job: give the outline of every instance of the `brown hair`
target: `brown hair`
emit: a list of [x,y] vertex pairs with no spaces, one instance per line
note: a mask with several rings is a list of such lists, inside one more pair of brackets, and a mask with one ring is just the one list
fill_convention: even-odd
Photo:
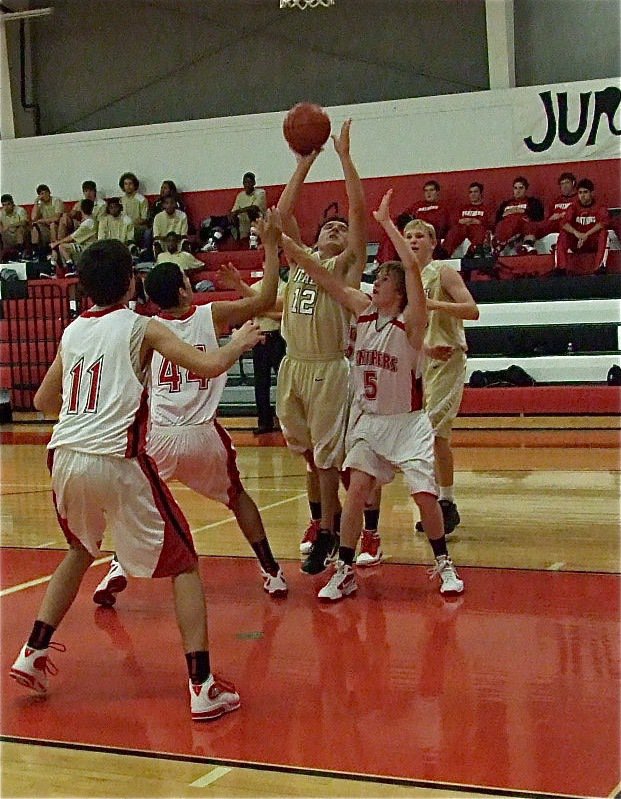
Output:
[[378,274],[384,274],[388,276],[392,276],[397,291],[401,294],[402,298],[400,309],[402,312],[406,306],[408,301],[405,274],[405,269],[403,265],[400,261],[387,261],[382,264],[378,270]]

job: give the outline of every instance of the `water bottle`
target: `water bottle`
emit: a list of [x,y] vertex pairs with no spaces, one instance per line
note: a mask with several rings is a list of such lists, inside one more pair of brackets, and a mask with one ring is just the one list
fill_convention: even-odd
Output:
[[573,355],[574,353],[574,346],[572,342],[569,342],[567,346],[567,355]]
[[252,228],[251,227],[249,237],[249,249],[254,250],[258,249],[259,238],[256,229]]

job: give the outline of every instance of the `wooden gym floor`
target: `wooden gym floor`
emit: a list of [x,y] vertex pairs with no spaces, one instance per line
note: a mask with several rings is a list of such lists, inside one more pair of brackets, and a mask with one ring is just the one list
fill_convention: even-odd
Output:
[[228,511],[173,483],[173,491],[192,524],[208,596],[213,659],[216,669],[235,681],[242,696],[242,710],[209,725],[191,724],[186,703],[185,665],[179,649],[168,581],[132,581],[113,610],[97,610],[91,601],[92,590],[108,566],[104,559],[91,569],[77,601],[56,636],[69,649],[53,658],[60,670],[47,701],[33,700],[7,678],[8,667],[29,629],[49,576],[62,556],[64,541],[53,514],[43,444],[45,427],[15,424],[2,429],[2,543],[0,608],[2,612],[2,796],[12,796],[526,796],[612,796],[619,784],[619,498],[618,419],[522,420],[463,420],[455,436],[456,484],[462,523],[448,541],[467,588],[462,598],[446,603],[425,574],[430,558],[425,537],[412,533],[415,514],[400,478],[384,492],[380,523],[387,561],[361,575],[357,597],[324,609],[314,597],[323,580],[300,575],[298,543],[308,517],[303,463],[280,446],[279,435],[256,440],[245,429],[249,420],[225,420],[238,444],[240,469],[246,487],[260,507],[272,545],[291,585],[288,599],[275,603],[262,593],[257,564]]

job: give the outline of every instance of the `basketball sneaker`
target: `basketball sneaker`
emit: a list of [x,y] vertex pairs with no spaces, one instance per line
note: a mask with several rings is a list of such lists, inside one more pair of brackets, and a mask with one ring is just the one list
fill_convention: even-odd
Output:
[[96,588],[93,597],[93,601],[97,604],[106,607],[113,607],[116,601],[116,594],[121,592],[127,587],[127,578],[126,573],[117,559],[113,558],[111,562],[109,570],[107,574]]
[[450,558],[445,555],[437,556],[435,566],[428,570],[430,581],[439,575],[441,583],[440,588],[440,594],[449,596],[461,594],[464,589],[464,583],[459,577],[453,564]]
[[271,596],[276,597],[282,597],[286,596],[288,592],[288,588],[283,571],[280,568],[275,576],[261,569],[261,573],[264,581],[263,589]]
[[327,584],[319,591],[318,596],[319,600],[334,601],[338,601],[353,593],[357,590],[357,584],[353,567],[346,564],[342,561],[337,561],[337,568],[333,575]]
[[363,567],[373,566],[380,563],[383,556],[383,552],[381,546],[381,538],[375,531],[363,530],[361,540],[360,551],[356,559],[356,565]]
[[209,677],[203,684],[193,684],[190,680],[189,685],[191,704],[191,712],[192,720],[201,722],[213,720],[229,712],[237,710],[240,706],[240,698],[233,684],[225,681],[211,673]]
[[334,551],[335,546],[338,539],[335,535],[326,531],[318,534],[316,540],[301,567],[301,571],[307,574],[313,575],[318,574],[325,570],[330,558]]
[[301,553],[307,555],[309,554],[313,544],[316,540],[320,527],[320,520],[315,520],[311,519],[302,539],[299,548]]
[[48,675],[55,676],[58,672],[58,668],[53,664],[48,656],[49,648],[61,652],[66,651],[66,647],[62,644],[51,642],[48,648],[39,650],[29,647],[26,642],[10,670],[10,677],[23,686],[28,688],[41,696],[46,695],[48,688]]
[[[440,499],[439,504],[442,512],[444,525],[444,534],[449,536],[460,523],[461,519],[456,505],[457,504],[446,499]],[[422,521],[418,521],[415,526],[416,532],[424,532],[424,527]]]

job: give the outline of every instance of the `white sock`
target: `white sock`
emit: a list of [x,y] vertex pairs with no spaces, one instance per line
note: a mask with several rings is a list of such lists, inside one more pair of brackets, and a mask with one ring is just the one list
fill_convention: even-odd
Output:
[[448,486],[440,486],[440,495],[439,500],[447,500],[454,503],[454,485]]

